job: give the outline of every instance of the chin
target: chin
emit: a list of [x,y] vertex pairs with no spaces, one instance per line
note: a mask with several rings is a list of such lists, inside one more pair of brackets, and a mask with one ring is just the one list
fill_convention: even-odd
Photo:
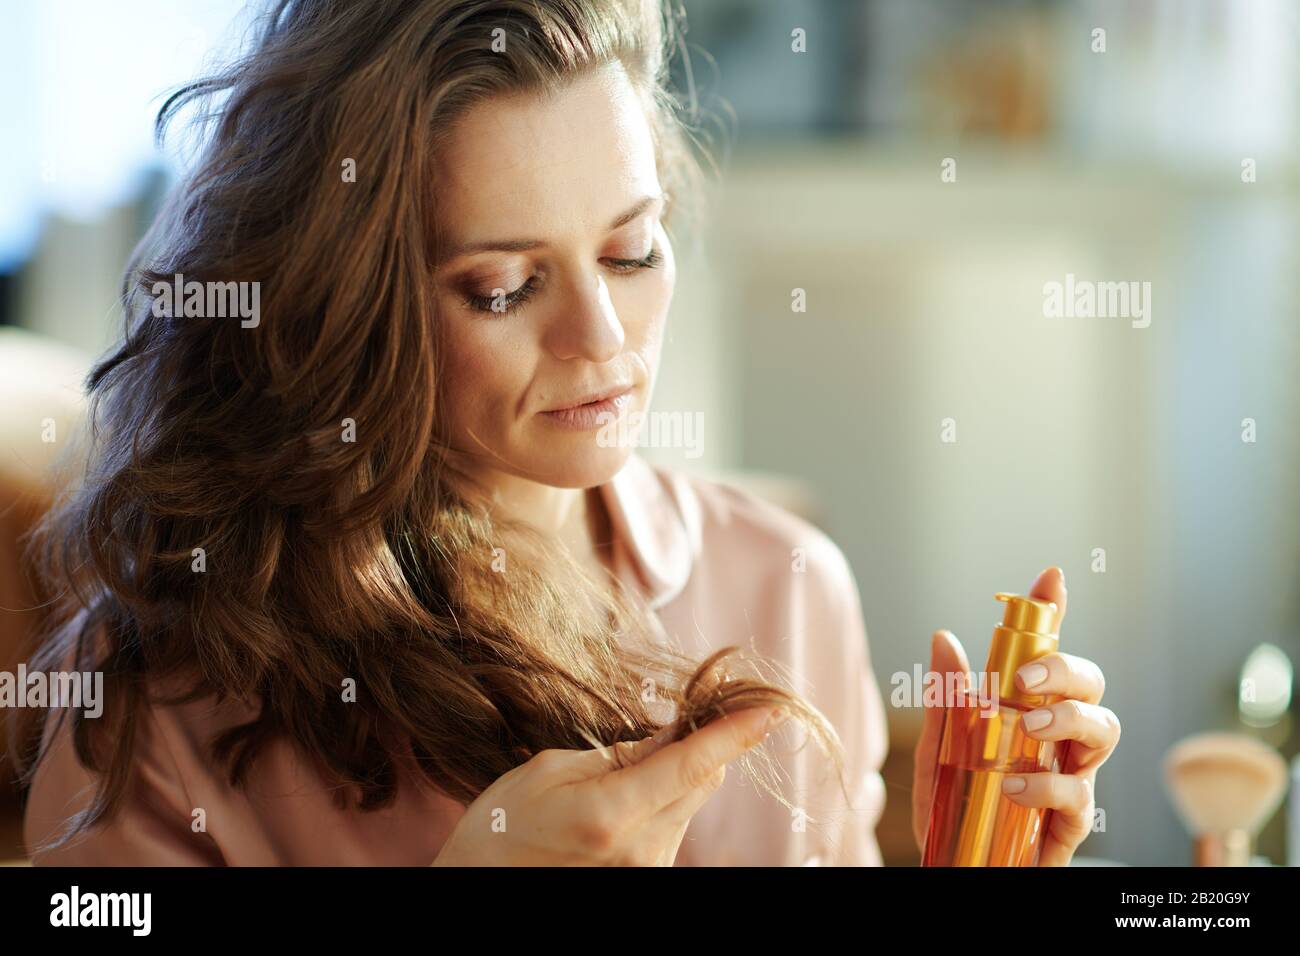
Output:
[[548,485],[565,488],[590,488],[607,482],[621,470],[633,451],[632,447],[602,447],[597,444],[594,434],[570,437],[567,441],[552,439],[544,462],[540,462],[535,474],[546,476],[543,481]]

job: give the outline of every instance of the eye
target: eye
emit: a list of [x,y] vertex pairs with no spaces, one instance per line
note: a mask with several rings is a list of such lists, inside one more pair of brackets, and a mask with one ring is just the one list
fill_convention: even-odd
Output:
[[468,308],[497,315],[503,315],[512,311],[535,294],[537,283],[537,276],[529,278],[520,288],[508,294],[500,289],[494,290],[495,294],[490,296],[468,293],[464,297],[464,303]]
[[[536,294],[538,287],[538,279],[534,275],[515,291],[507,294],[503,289],[494,290],[494,295],[482,295],[474,293],[464,293],[463,300],[465,306],[473,310],[498,315],[514,312],[517,308]],[[624,259],[608,258],[604,260],[616,274],[628,275],[644,269],[656,268],[663,264],[663,255],[656,246],[642,259]]]
[[627,274],[648,268],[655,268],[662,264],[663,256],[657,247],[653,247],[648,255],[640,259],[606,259],[605,261],[610,264],[616,273]]

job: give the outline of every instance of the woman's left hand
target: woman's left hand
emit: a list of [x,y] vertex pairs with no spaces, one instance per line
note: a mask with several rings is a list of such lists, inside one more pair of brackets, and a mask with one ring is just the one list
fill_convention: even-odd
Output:
[[[1095,775],[1119,742],[1121,727],[1115,713],[1099,704],[1106,684],[1099,666],[1084,658],[1055,652],[1021,667],[1014,676],[1018,687],[1040,694],[1058,695],[1064,699],[1026,715],[1026,731],[1037,740],[1070,741],[1062,772],[1041,772],[1008,776],[1003,782],[1003,795],[1022,806],[1052,809],[1039,860],[1039,866],[1065,866],[1093,828]],[[913,796],[913,828],[918,847],[924,845],[944,715],[943,706],[926,707],[922,733],[915,752]],[[939,630],[932,637],[931,671],[941,674],[962,673],[976,686],[964,650],[951,631]],[[1062,570],[1053,566],[1038,576],[1028,596],[1057,603],[1055,624],[1057,633],[1066,609],[1067,594]],[[1034,714],[1050,718],[1040,728],[1029,730]],[[1007,791],[1007,786],[1019,779],[1026,785],[1018,794]]]

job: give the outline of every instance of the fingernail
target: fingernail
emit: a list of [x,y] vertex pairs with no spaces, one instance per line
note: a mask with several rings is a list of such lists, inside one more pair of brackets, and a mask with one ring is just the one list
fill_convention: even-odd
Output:
[[1027,730],[1034,731],[1039,730],[1050,724],[1053,718],[1053,712],[1049,709],[1036,709],[1025,714],[1022,720],[1023,724]]
[[765,725],[765,737],[773,732],[778,727],[788,719],[789,713],[785,707],[777,707],[771,711]]
[[1035,686],[1043,682],[1048,677],[1048,669],[1044,665],[1037,663],[1031,663],[1024,666],[1017,672],[1026,688]]
[[1026,782],[1024,778],[1012,776],[1004,779],[1002,789],[1004,793],[1018,793],[1024,791],[1026,787]]
[[669,723],[658,731],[652,738],[653,744],[656,747],[663,745],[669,741],[674,731],[675,723]]

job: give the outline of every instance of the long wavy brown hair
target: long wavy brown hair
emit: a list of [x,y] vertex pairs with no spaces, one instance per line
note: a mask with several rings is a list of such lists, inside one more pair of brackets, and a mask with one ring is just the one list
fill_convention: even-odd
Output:
[[[197,160],[133,255],[124,280],[124,338],[90,373],[84,474],[64,490],[31,542],[45,583],[62,597],[32,667],[104,672],[106,704],[99,720],[70,713],[76,756],[101,779],[93,801],[55,844],[115,813],[124,797],[141,708],[214,695],[257,703],[258,717],[211,740],[211,757],[238,787],[267,741],[284,734],[338,787],[339,803],[370,810],[392,803],[399,783],[398,754],[408,748],[435,789],[467,804],[499,777],[546,748],[581,749],[642,738],[662,730],[644,691],[674,706],[673,740],[737,708],[784,703],[842,770],[842,745],[825,717],[775,678],[775,666],[730,647],[699,663],[653,637],[649,610],[614,581],[596,581],[553,540],[492,515],[449,449],[440,408],[438,326],[430,277],[438,240],[430,161],[458,116],[495,94],[553,90],[583,71],[619,60],[645,102],[668,195],[689,197],[701,179],[690,112],[669,89],[669,64],[685,30],[680,10],[645,0],[279,0],[258,22],[250,52],[226,70],[177,91],[159,110],[159,138],[184,106],[196,106],[203,138]],[[155,316],[152,288],[178,274],[191,281],[259,281],[261,321],[248,329],[236,318]],[[18,733],[25,781],[40,766],[43,723],[38,713]],[[511,555],[504,574],[492,568],[497,547]],[[358,164],[354,183],[340,174],[349,157]],[[505,51],[492,49],[495,28],[505,31]],[[176,678],[184,692],[159,693]],[[355,440],[340,440],[350,418]],[[355,680],[355,702],[341,691]]]

